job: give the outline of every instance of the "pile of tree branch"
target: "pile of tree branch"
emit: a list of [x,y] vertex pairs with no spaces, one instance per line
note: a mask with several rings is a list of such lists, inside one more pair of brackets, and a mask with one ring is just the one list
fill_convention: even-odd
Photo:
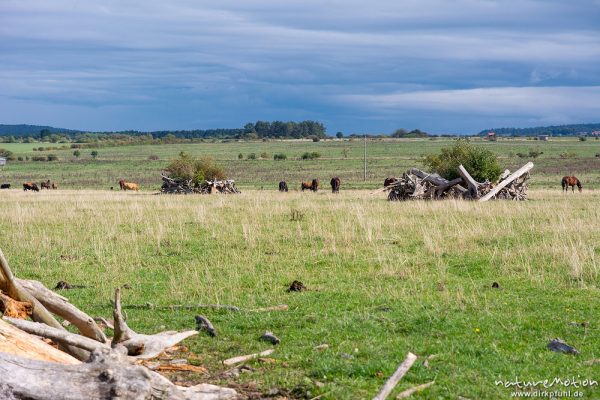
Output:
[[192,179],[184,180],[186,179],[174,179],[164,174],[161,174],[163,183],[161,187],[161,193],[176,194],[191,194],[195,193],[200,194],[209,194],[218,193],[229,194],[242,193],[236,188],[234,180],[214,181],[207,180],[200,184],[195,184]]
[[457,170],[461,177],[449,181],[436,174],[432,174],[413,168],[406,172],[398,179],[383,190],[389,191],[388,200],[393,201],[401,201],[419,199],[436,199],[459,198],[472,200],[485,201],[492,199],[527,200],[529,172],[533,167],[533,163],[529,162],[513,173],[507,170],[502,175],[498,183],[494,184],[487,181],[482,183],[475,181],[466,169],[461,164]]
[[[188,337],[197,334],[196,330],[181,332],[169,331],[152,335],[138,334],[128,327],[123,316],[119,288],[115,293],[113,338],[109,341],[104,332],[89,315],[78,309],[65,298],[53,292],[37,281],[17,279],[13,274],[3,254],[0,249],[0,291],[5,293],[0,297],[4,316],[0,323],[0,394],[9,399],[49,400],[54,399],[161,399],[184,400],[233,399],[237,396],[236,390],[205,384],[197,385],[188,388],[177,386],[158,373],[136,363],[136,360],[153,358]],[[79,334],[69,332],[56,320],[55,315],[79,329]],[[58,345],[58,349],[43,341],[39,336]],[[22,318],[31,317],[32,321]]]

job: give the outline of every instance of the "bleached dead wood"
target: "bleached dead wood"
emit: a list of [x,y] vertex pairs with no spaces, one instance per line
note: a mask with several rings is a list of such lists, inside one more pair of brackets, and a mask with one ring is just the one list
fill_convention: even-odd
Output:
[[198,334],[196,330],[185,331],[183,332],[169,331],[151,335],[139,334],[130,329],[125,321],[122,312],[120,296],[120,288],[115,289],[115,305],[113,310],[114,326],[114,334],[111,345],[114,347],[117,345],[121,345],[128,349],[128,356],[141,359],[146,359],[155,357],[168,348],[191,336]]
[[48,311],[55,314],[68,321],[77,327],[81,334],[87,337],[102,343],[106,343],[107,339],[103,331],[99,328],[94,319],[73,305],[64,297],[59,295],[45,287],[41,282],[31,280],[17,279],[20,285],[32,295],[41,303],[45,306]]
[[66,364],[81,364],[78,360],[66,353],[57,349],[41,340],[37,337],[21,330],[0,319],[0,353],[7,353],[26,358]]
[[128,363],[125,357],[108,349],[93,352],[87,363],[76,365],[68,365],[28,359],[0,352],[0,385],[6,398],[38,400],[77,400],[81,399],[96,400],[112,399],[131,400],[157,399],[180,400],[219,400],[234,399],[237,395],[234,390],[208,385],[202,385],[190,388],[180,388],[159,374],[144,367]]
[[468,189],[470,198],[475,199],[479,197],[479,187],[482,185],[475,180],[464,167],[461,163],[458,168],[458,171],[462,178],[466,182]]
[[532,162],[529,162],[502,181],[489,192],[478,200],[481,202],[487,201],[493,197],[505,187],[518,178],[528,173],[532,169],[534,165]]
[[408,371],[416,360],[417,356],[409,351],[406,358],[393,374],[386,382],[379,392],[372,400],[385,400],[393,390],[398,383],[402,378]]
[[254,359],[259,357],[271,355],[274,351],[274,349],[269,349],[262,352],[230,358],[223,361],[223,365],[229,366],[233,365]]
[[90,352],[104,348],[109,348],[109,346],[89,338],[63,330],[48,326],[44,324],[10,317],[3,317],[3,320],[9,323],[19,329],[30,334],[49,339],[55,342],[76,347]]
[[410,396],[416,392],[421,391],[431,386],[436,382],[432,381],[427,383],[410,388],[400,393],[396,396],[396,399],[402,399],[406,398]]
[[[27,302],[32,304],[32,319],[37,322],[42,322],[47,325],[55,328],[65,330],[65,329],[43,305],[32,295],[20,285],[19,281],[15,278],[1,249],[0,250],[0,289],[4,290],[10,297],[18,301]],[[66,346],[62,349],[81,360],[85,360],[89,357],[89,353],[76,347]]]

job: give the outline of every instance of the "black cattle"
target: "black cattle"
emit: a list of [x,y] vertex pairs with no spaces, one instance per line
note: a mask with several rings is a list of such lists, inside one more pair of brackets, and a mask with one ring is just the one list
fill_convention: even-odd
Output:
[[338,193],[340,188],[341,182],[340,178],[338,177],[333,177],[330,182],[332,190],[332,193]]
[[286,182],[285,181],[281,181],[280,183],[279,181],[279,191],[282,192],[288,192],[288,187]]
[[7,183],[2,184],[0,185],[0,189],[10,189],[11,185]]

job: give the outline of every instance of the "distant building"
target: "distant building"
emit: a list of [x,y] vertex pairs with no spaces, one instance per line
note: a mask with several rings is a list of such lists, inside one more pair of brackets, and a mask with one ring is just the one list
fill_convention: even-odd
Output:
[[0,166],[2,166],[6,165],[6,163],[7,159],[2,157],[0,157]]
[[548,141],[549,139],[549,135],[538,135],[538,140],[541,141]]
[[595,130],[597,131],[593,131],[589,134],[592,136],[600,136],[600,130]]
[[486,136],[486,139],[490,141],[496,141],[497,139],[496,133],[494,132],[488,132]]

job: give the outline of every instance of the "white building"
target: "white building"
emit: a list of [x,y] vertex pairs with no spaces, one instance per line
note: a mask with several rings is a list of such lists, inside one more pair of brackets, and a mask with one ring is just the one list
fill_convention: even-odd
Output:
[[6,160],[7,162],[6,158],[0,157],[0,166],[2,166],[6,165]]

